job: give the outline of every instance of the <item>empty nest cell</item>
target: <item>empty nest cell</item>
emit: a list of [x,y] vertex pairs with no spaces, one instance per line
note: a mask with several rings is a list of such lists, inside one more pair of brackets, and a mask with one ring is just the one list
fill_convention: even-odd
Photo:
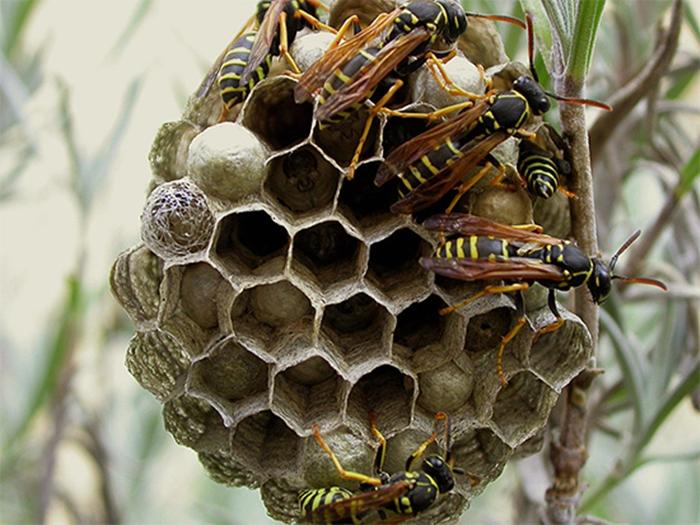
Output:
[[314,311],[310,302],[304,293],[289,282],[285,280],[274,283],[255,286],[246,290],[237,297],[232,308],[232,319],[233,329],[236,335],[267,352],[271,351],[273,346],[283,345],[290,338],[303,337],[310,341],[313,326]]
[[329,340],[331,345],[330,351],[337,354],[343,361],[351,366],[360,364],[372,358],[388,354],[388,333],[391,329],[391,318],[389,312],[373,299],[364,293],[360,293],[340,303],[327,306],[323,315],[321,329],[323,336]]
[[308,215],[325,210],[330,210],[336,193],[340,177],[338,170],[325,160],[319,151],[311,145],[306,145],[271,160],[269,174],[264,184],[265,189],[272,199],[288,213]]
[[322,290],[326,290],[332,286],[341,286],[346,280],[358,280],[360,272],[360,261],[361,245],[359,240],[349,235],[340,223],[330,220],[299,232],[294,236],[293,249],[292,269],[303,278],[315,283]]
[[396,189],[388,185],[377,187],[374,183],[378,167],[382,164],[378,162],[370,162],[359,167],[352,180],[343,179],[338,203],[339,211],[351,221],[360,229],[366,232],[370,232],[397,219],[397,215],[391,214],[390,207],[397,199]]
[[367,279],[380,289],[387,296],[393,299],[400,295],[415,296],[427,290],[430,284],[429,273],[417,262],[421,256],[429,255],[432,247],[423,239],[410,229],[403,228],[398,230],[385,239],[381,241],[371,245],[370,249]]
[[385,435],[391,435],[408,427],[411,420],[412,408],[415,385],[413,378],[391,365],[382,365],[362,377],[352,388],[348,402],[348,415],[360,421],[367,421],[370,411],[374,411],[377,415],[378,426]]
[[278,224],[264,211],[234,212],[221,220],[219,224],[214,256],[228,270],[237,275],[264,275],[280,273],[284,268],[288,248],[290,240],[286,230]]
[[465,352],[472,354],[479,354],[483,352],[494,350],[499,346],[503,336],[507,334],[513,323],[517,314],[512,309],[505,307],[500,307],[470,318],[467,328],[467,333],[465,343]]
[[531,373],[526,371],[517,374],[511,378],[506,386],[499,392],[493,407],[492,421],[501,436],[513,447],[518,446],[544,425],[557,398],[557,393]]
[[[313,135],[314,143],[318,145],[326,155],[336,161],[339,165],[344,167],[348,166],[356,150],[369,114],[365,107],[358,111],[353,111],[348,118],[336,124],[324,125],[317,125]],[[378,142],[380,123],[379,119],[375,117],[366,141],[362,149],[360,160],[366,159],[375,155]]]
[[262,81],[252,93],[247,100],[243,123],[247,128],[254,132],[261,138],[274,150],[281,150],[292,146],[302,141],[310,134],[313,108],[310,102],[299,104],[295,103],[294,96],[295,81],[287,77],[277,77]]
[[337,371],[332,368],[328,362],[319,356],[314,356],[292,367],[282,371],[275,377],[274,384],[273,407],[276,412],[285,415],[285,419],[295,422],[301,431],[310,429],[313,423],[321,424],[326,422],[333,423],[339,419],[343,401],[344,383]]

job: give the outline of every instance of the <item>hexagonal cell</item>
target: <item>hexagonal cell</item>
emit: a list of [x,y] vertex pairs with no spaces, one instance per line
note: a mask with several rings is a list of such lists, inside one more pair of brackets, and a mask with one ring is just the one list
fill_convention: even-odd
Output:
[[275,283],[256,286],[246,290],[237,297],[232,308],[232,323],[235,334],[252,348],[256,348],[269,352],[272,345],[282,345],[291,338],[297,338],[301,337],[310,342],[313,329],[314,310],[309,300],[304,293],[287,281],[280,281]]
[[215,330],[219,325],[217,300],[222,287],[231,287],[218,271],[209,264],[203,262],[185,266],[180,283],[180,303],[184,312],[188,316],[204,330]]
[[231,448],[244,465],[256,472],[263,472],[268,477],[282,475],[286,477],[293,476],[292,472],[296,469],[303,440],[280,418],[268,410],[243,418],[234,431],[231,441]]
[[297,214],[311,214],[325,210],[330,211],[338,186],[341,174],[322,155],[317,149],[310,145],[305,145],[293,151],[272,159],[270,163],[269,175],[264,184],[264,188],[272,200],[281,206],[286,211]]
[[[388,118],[383,131],[382,142],[384,157],[387,157],[394,149],[422,133],[428,129],[428,120],[420,118],[409,118],[391,117]],[[407,111],[416,112],[421,112],[420,108],[412,107]],[[392,183],[388,186],[394,186]],[[393,191],[396,192],[395,186]]]
[[188,391],[216,399],[223,409],[230,417],[238,403],[244,400],[249,401],[255,398],[263,398],[267,396],[268,387],[269,365],[264,360],[233,340],[227,339],[209,351],[207,355],[194,363],[188,384]]
[[281,273],[284,268],[290,239],[285,229],[271,219],[269,215],[263,211],[233,212],[219,222],[217,235],[213,257],[221,262],[226,269],[237,275],[269,275]]
[[452,450],[455,457],[455,465],[463,469],[471,476],[482,479],[487,482],[496,478],[502,471],[506,462],[512,454],[512,449],[507,445],[491,430],[487,428],[470,429],[463,435],[455,437]]
[[401,222],[402,218],[390,212],[390,207],[397,199],[397,191],[390,183],[380,187],[373,184],[380,162],[370,162],[359,167],[352,180],[343,179],[338,204],[339,211],[361,229],[369,233],[380,227],[387,227],[393,223]]
[[342,286],[345,281],[358,279],[361,270],[360,266],[361,244],[359,240],[349,235],[339,222],[332,221],[322,223],[301,231],[296,234],[293,241],[293,248],[292,269],[304,278],[315,282],[321,290],[326,290],[332,286]]
[[412,297],[425,292],[430,285],[430,273],[418,263],[419,258],[430,254],[433,248],[423,239],[410,229],[402,228],[385,239],[370,246],[369,264],[366,276],[369,281],[376,286],[388,297],[393,299],[399,295]]
[[499,346],[503,336],[508,332],[514,321],[516,314],[514,310],[506,307],[501,307],[473,317],[469,319],[465,344],[465,352],[473,354],[478,354],[496,349]]
[[434,369],[421,373],[418,377],[420,394],[417,401],[418,405],[430,415],[442,411],[452,415],[457,414],[463,414],[466,410],[471,408],[471,397],[474,385],[474,366],[466,354],[461,354],[455,358]]
[[366,294],[360,293],[340,303],[327,306],[324,312],[321,327],[321,334],[330,340],[333,345],[329,350],[331,353],[340,352],[339,358],[351,366],[367,361],[371,357],[375,357],[388,354],[388,346],[390,334],[393,328],[393,323],[388,311]]
[[210,404],[203,400],[186,395],[182,395],[168,401],[163,406],[163,417],[165,428],[173,437],[177,443],[198,450],[202,449],[199,444],[205,433],[217,432],[224,427],[221,416]]
[[287,77],[277,77],[262,81],[250,95],[246,103],[242,123],[249,129],[258,135],[274,150],[281,150],[292,146],[304,140],[310,133],[312,121],[313,107],[310,102],[298,104],[294,100],[294,89],[297,82]]
[[[368,108],[363,108],[359,111],[355,111],[346,119],[339,123],[321,127],[317,125],[313,133],[313,140],[328,156],[336,161],[339,165],[344,167],[348,166],[354,154],[368,117]],[[380,123],[380,119],[374,118],[367,140],[364,145],[360,157],[361,161],[376,155]]]
[[318,356],[314,356],[307,360],[281,372],[275,377],[274,384],[273,407],[276,412],[284,415],[286,420],[296,422],[300,431],[308,430],[315,423],[333,422],[339,420],[346,385],[336,370],[331,367],[324,359]]
[[[384,468],[387,472],[392,473],[404,470],[406,461],[419,445],[429,437],[429,433],[411,428],[400,432],[391,438],[387,440],[386,456]],[[423,457],[426,455],[442,453],[441,446],[436,443],[432,443],[426,450]],[[412,464],[413,469],[418,469],[421,463],[417,461]],[[384,427],[379,429],[384,433]]]
[[557,393],[536,377],[531,372],[520,372],[511,378],[506,386],[499,393],[494,404],[492,419],[496,430],[503,439],[512,447],[518,446],[530,437],[545,424],[550,412],[557,400]]
[[410,424],[415,387],[415,383],[412,377],[403,373],[392,365],[383,365],[363,376],[353,387],[348,400],[347,415],[361,421],[367,421],[369,412],[374,411],[377,415],[379,427],[387,437],[405,428]]

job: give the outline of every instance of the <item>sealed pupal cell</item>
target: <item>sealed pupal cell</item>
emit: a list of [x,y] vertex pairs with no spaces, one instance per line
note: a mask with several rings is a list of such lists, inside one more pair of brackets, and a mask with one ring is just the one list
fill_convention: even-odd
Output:
[[[428,66],[418,70],[411,82],[411,96],[412,100],[429,104],[437,108],[441,108],[471,99],[460,94],[456,91],[451,93],[437,82],[435,76],[440,74],[432,71]],[[462,90],[479,95],[484,94],[485,88],[480,72],[477,67],[460,53],[443,66],[448,78],[455,86],[447,85],[448,88],[456,87]]]
[[183,177],[187,174],[184,169],[188,154],[190,144],[194,138],[201,130],[190,122],[182,120],[163,124],[159,130],[154,141],[149,154],[149,161],[154,178],[159,183],[175,180]]
[[159,185],[151,194],[141,215],[142,225],[142,239],[149,248],[160,257],[166,260],[183,258],[205,250],[213,233],[214,217],[209,208],[206,197],[198,187],[187,180],[180,180]]
[[235,202],[259,191],[266,172],[265,162],[267,158],[266,149],[252,132],[241,125],[229,122],[223,122],[207,129],[195,137],[190,146],[187,164],[187,171],[191,178],[208,196],[227,201]]

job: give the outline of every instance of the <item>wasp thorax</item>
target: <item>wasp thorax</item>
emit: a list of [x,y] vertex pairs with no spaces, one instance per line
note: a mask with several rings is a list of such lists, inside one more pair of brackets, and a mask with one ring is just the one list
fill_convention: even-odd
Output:
[[527,76],[519,76],[513,83],[513,89],[522,94],[527,100],[531,107],[532,111],[535,115],[542,115],[550,110],[551,104],[546,94],[540,85],[533,79]]
[[454,477],[450,468],[443,458],[439,456],[433,455],[428,457],[423,461],[422,470],[432,477],[437,483],[440,493],[444,493],[450,491],[454,486]]

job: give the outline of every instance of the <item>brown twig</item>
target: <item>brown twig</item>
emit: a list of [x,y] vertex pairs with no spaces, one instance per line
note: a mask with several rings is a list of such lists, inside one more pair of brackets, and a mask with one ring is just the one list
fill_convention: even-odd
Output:
[[596,163],[600,157],[606,144],[617,128],[619,124],[645,96],[655,88],[668,69],[677,50],[682,19],[682,0],[675,0],[673,5],[671,23],[647,64],[641,71],[624,86],[617,90],[607,102],[614,107],[614,111],[600,115],[592,126],[590,132],[591,154],[592,164]]

